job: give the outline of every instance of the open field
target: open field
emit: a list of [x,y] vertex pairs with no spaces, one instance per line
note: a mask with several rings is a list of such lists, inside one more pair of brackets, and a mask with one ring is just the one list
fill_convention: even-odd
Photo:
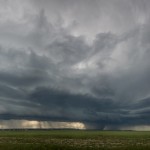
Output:
[[150,149],[150,132],[146,132],[124,131],[91,131],[69,130],[37,130],[29,130],[25,131],[25,130],[10,131],[6,130],[8,131],[0,131],[0,150],[2,149],[9,150],[28,150],[45,150],[50,149],[59,150],[63,149],[68,150],[82,150],[80,149],[87,150],[94,150],[98,149],[103,150],[144,150]]

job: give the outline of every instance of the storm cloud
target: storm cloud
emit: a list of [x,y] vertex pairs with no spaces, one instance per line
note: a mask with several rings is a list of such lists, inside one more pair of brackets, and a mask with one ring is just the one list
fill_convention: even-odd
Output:
[[49,122],[51,121],[58,122],[80,122],[84,124],[85,128],[106,129],[120,129],[128,127],[141,126],[150,126],[150,120],[149,116],[150,108],[150,58],[150,12],[149,8],[150,4],[150,0],[106,0],[75,0],[13,0],[0,0],[0,120],[18,120],[19,124],[21,120],[25,120]]

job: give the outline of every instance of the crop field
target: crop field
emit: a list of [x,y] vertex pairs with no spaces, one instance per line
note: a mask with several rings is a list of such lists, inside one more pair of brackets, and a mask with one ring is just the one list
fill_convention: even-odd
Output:
[[2,131],[1,129],[0,134],[0,150],[32,150],[86,150],[146,150],[150,149],[150,132],[146,132],[126,131],[94,131],[66,130],[22,130],[10,131],[6,130]]

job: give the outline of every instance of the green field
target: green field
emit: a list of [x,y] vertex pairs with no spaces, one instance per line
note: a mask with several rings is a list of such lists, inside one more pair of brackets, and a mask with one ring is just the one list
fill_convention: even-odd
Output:
[[4,149],[5,150],[37,150],[45,150],[49,149],[60,150],[62,149],[67,150],[82,150],[80,149],[87,150],[94,150],[98,149],[103,150],[145,150],[150,149],[150,132],[146,132],[124,131],[91,131],[69,130],[47,130],[43,131],[37,130],[21,130],[23,131],[18,130],[16,131],[0,131],[0,150]]

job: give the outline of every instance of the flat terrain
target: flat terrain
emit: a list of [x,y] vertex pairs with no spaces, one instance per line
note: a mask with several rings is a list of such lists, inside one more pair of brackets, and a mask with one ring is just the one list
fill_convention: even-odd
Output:
[[146,132],[124,131],[91,131],[69,130],[25,130],[10,131],[6,130],[8,131],[0,131],[0,150],[4,149],[5,150],[37,150],[45,150],[49,149],[60,150],[62,149],[67,150],[82,150],[80,149],[87,150],[94,150],[98,149],[103,150],[146,150],[150,149],[150,132]]

